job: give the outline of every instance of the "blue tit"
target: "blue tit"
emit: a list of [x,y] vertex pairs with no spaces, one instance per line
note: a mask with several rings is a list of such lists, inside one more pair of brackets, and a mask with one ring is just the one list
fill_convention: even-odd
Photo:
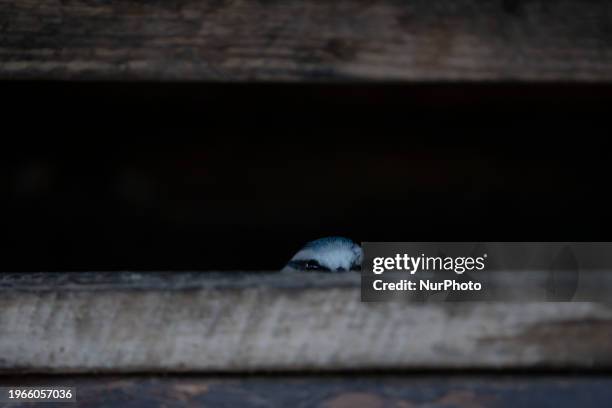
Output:
[[296,253],[282,270],[284,272],[306,271],[321,272],[335,272],[357,271],[361,269],[361,265],[363,254],[361,247],[348,238],[338,237],[326,237],[308,243]]

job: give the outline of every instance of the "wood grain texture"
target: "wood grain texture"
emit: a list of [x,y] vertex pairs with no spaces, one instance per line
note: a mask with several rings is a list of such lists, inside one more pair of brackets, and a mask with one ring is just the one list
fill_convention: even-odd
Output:
[[[535,407],[543,408],[576,407],[607,408],[612,397],[612,379],[608,376],[581,376],[487,375],[465,376],[444,374],[426,375],[421,373],[417,375],[388,376],[355,374],[350,376],[275,376],[225,377],[177,376],[156,377],[152,376],[96,376],[76,377],[72,376],[0,378],[0,384],[4,386],[53,386],[74,387],[78,407],[126,407],[139,408],[166,407],[260,407],[385,408],[414,408],[419,407],[434,408]],[[59,407],[74,406],[73,404],[48,404],[43,406]],[[12,407],[32,407],[31,403],[11,404]]]
[[0,372],[210,372],[293,371],[313,370],[483,368],[612,368],[612,306],[590,303],[529,303],[519,304],[485,303],[422,304],[388,303],[367,304],[360,301],[359,275],[355,274],[224,274],[187,272],[183,273],[105,273],[3,274],[0,282]]
[[248,80],[312,81],[329,80],[398,80],[402,81],[463,80],[612,81],[612,6],[608,0],[562,0],[551,2],[544,0],[445,0],[433,2],[425,0],[340,0],[330,1],[308,0],[259,1],[241,0],[178,0],[162,2],[131,0],[118,2],[79,0],[60,2],[53,0],[0,0],[0,78],[91,79],[142,79],[239,81]]

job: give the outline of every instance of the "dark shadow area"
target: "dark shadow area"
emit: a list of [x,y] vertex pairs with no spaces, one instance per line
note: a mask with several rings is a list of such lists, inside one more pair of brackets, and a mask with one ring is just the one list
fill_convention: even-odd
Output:
[[6,239],[1,251],[3,271],[279,269],[305,241],[329,235],[345,235],[357,241],[591,241],[612,239],[609,194],[609,146],[612,85],[528,84],[331,85],[39,82],[0,82],[0,93],[3,97],[1,169],[4,182],[0,226]]

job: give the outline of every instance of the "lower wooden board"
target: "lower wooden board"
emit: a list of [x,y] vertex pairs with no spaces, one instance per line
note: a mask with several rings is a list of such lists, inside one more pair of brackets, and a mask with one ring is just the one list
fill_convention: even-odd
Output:
[[356,370],[558,368],[607,369],[612,367],[612,306],[598,303],[403,303],[395,302],[367,304],[360,301],[359,274],[205,273],[97,273],[76,273],[3,274],[0,278],[0,372],[77,373],[101,372],[120,373],[145,372],[231,372]]
[[[103,376],[69,377],[27,377],[0,378],[0,386],[57,386],[74,387],[77,402],[68,404],[44,403],[44,407],[129,407],[140,408],[167,407],[271,407],[380,408],[453,407],[473,408],[496,407],[503,408],[528,407],[551,408],[574,407],[609,407],[612,402],[612,376],[592,376],[574,377],[570,376],[498,375],[408,375],[396,376],[356,375],[312,376],[201,377],[153,377],[149,376],[107,377]],[[35,404],[17,403],[12,407],[29,407]]]

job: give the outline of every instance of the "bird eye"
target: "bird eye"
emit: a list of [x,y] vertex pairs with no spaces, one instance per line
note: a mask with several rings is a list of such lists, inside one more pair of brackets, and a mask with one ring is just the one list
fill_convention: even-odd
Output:
[[311,271],[330,271],[329,267],[322,266],[318,261],[314,260],[294,260],[290,261],[288,265],[298,270]]
[[318,270],[322,269],[321,265],[316,261],[310,260],[305,263],[305,269],[310,270]]

